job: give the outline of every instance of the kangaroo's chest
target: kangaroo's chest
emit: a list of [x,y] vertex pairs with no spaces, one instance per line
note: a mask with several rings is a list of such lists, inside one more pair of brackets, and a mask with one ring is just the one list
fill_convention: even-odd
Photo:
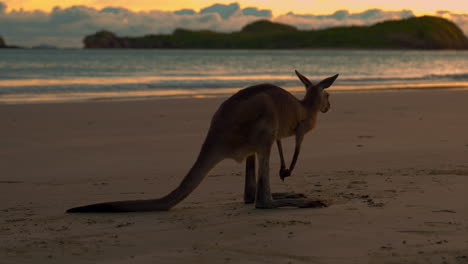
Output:
[[301,124],[302,120],[295,117],[292,118],[290,118],[282,120],[282,122],[279,122],[278,131],[278,138],[283,138],[293,136],[295,135],[298,127]]
[[316,118],[314,117],[304,121],[305,123],[306,132],[308,132],[315,128],[316,124]]

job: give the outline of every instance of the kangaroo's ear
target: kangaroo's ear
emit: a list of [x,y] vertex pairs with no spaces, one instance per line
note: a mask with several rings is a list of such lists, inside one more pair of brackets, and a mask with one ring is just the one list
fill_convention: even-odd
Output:
[[312,86],[313,86],[313,85],[308,78],[307,78],[296,70],[295,71],[295,72],[298,77],[301,81],[306,87],[307,88],[308,88]]
[[340,75],[338,74],[337,74],[333,76],[325,79],[319,82],[316,86],[321,89],[325,89],[331,86],[337,78]]

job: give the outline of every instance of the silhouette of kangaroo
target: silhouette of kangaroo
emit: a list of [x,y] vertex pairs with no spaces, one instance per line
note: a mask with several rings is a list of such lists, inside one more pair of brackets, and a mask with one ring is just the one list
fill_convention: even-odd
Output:
[[[276,142],[279,150],[281,161],[280,175],[281,179],[290,175],[296,163],[304,135],[315,127],[317,119],[318,112],[326,113],[330,109],[329,94],[324,90],[332,85],[337,78],[338,74],[323,80],[315,85],[299,72],[294,71],[307,90],[305,96],[301,101],[282,88],[271,84],[262,84],[249,87],[241,90],[223,102],[212,118],[211,124],[200,152],[193,166],[177,188],[164,197],[157,199],[121,201],[101,203],[68,209],[67,213],[90,212],[129,212],[169,210],[187,197],[201,182],[212,168],[221,161],[229,158],[241,162],[246,158],[246,167],[244,197],[244,203],[255,203],[256,208],[275,208],[287,206],[303,207],[319,207],[326,206],[321,201],[302,199],[286,194],[272,195],[270,190],[269,173],[269,162],[272,145]],[[295,135],[295,151],[290,167],[286,170],[280,139]],[[258,159],[258,178],[256,182],[255,168],[256,158]]]

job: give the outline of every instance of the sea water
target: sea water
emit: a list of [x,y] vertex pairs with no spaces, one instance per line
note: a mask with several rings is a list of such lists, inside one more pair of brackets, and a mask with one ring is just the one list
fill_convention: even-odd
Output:
[[468,51],[418,51],[396,50],[78,50],[47,50],[3,49],[0,53],[0,103],[18,103],[44,101],[64,101],[102,99],[134,98],[199,97],[227,95],[247,86],[263,83],[270,83],[281,86],[292,91],[300,91],[302,86],[294,73],[295,68],[315,82],[339,72],[340,76],[332,89],[337,91],[350,90],[411,89],[433,88],[446,89],[468,89]]

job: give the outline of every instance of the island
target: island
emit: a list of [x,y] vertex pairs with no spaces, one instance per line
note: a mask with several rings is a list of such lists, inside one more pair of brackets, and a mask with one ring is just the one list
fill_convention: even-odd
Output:
[[125,49],[129,48],[136,49],[314,49],[325,48],[348,49],[468,49],[468,40],[461,29],[454,23],[444,18],[431,16],[423,16],[397,20],[391,20],[382,22],[369,26],[354,26],[338,27],[316,30],[300,30],[293,26],[264,20],[260,20],[244,26],[239,32],[224,33],[207,30],[197,30],[177,29],[171,34],[147,35],[140,37],[120,37],[113,33],[105,30],[97,32],[84,38],[84,48],[89,49],[103,48],[107,49],[114,48]]

